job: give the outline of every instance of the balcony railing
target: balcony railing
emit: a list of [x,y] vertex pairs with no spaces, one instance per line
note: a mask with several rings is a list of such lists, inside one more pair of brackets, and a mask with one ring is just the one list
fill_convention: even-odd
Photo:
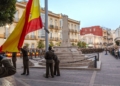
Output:
[[58,29],[58,26],[55,26],[55,29]]
[[30,35],[30,39],[32,40],[36,40],[36,36],[34,35]]
[[55,27],[53,25],[49,25],[49,28],[52,29]]

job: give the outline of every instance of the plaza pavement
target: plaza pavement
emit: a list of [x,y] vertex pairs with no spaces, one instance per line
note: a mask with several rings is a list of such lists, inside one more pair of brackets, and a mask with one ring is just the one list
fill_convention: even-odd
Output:
[[21,67],[22,65],[22,59],[18,58],[17,63],[17,73],[13,76],[8,77],[4,78],[1,78],[0,82],[0,86],[120,86],[120,59],[117,59],[110,55],[111,54],[105,55],[105,52],[101,53],[100,54],[100,60],[102,61],[102,65],[101,70],[71,70],[61,69],[61,76],[56,76],[53,78],[44,78],[43,75],[45,73],[45,69],[37,68],[30,68],[30,75],[28,76],[22,76],[21,74],[23,70]]

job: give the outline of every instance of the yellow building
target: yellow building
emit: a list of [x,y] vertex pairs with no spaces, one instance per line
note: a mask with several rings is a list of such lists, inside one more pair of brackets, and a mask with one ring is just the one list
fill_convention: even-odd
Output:
[[113,33],[111,29],[104,28],[103,26],[103,44],[104,48],[108,47],[109,48],[114,46],[114,45],[113,42],[114,44]]
[[[62,36],[62,26],[64,25],[63,23],[62,16],[65,16],[61,14],[52,13],[54,12],[49,11],[48,14],[48,29],[50,33],[49,34],[49,42],[51,42],[52,41],[56,47],[60,42],[61,44]],[[14,21],[11,25],[7,25],[3,27],[0,27],[0,45],[2,45],[5,41],[9,35],[10,34],[11,34],[15,27],[21,17],[26,6],[26,3],[24,2],[17,2],[16,4],[16,8],[17,10],[15,16]],[[37,44],[39,40],[43,41],[45,44],[45,33],[44,26],[42,29],[32,32],[27,35],[25,39],[24,44],[27,44],[25,43],[29,44],[29,48],[36,48],[38,44]],[[71,45],[72,43],[77,44],[77,43],[79,40],[79,30],[80,22],[69,18],[68,18],[67,22],[68,20],[69,34],[70,41]],[[41,8],[41,16],[43,23],[44,25],[45,23],[45,12],[44,8]]]

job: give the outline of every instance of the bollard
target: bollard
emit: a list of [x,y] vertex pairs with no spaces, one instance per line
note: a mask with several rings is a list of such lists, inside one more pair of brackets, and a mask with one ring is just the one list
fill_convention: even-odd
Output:
[[98,51],[98,56],[97,61],[99,61],[99,53]]
[[94,64],[94,68],[97,68],[97,57],[95,56]]

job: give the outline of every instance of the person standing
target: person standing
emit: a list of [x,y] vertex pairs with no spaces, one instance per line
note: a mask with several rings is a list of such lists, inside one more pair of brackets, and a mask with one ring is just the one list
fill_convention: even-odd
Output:
[[16,57],[17,53],[16,52],[12,52],[12,62],[14,67],[16,68],[16,64],[17,58]]
[[48,50],[45,54],[46,64],[46,76],[44,77],[48,78],[49,74],[49,69],[51,73],[51,77],[54,78],[53,69],[53,64],[54,52],[52,51],[52,47],[49,47],[49,52]]
[[39,55],[41,59],[42,57],[42,49],[40,47],[39,51]]
[[55,53],[54,60],[54,64],[55,62],[54,67],[54,75],[59,76],[60,76],[59,64],[60,62],[56,54]]
[[21,49],[23,56],[23,67],[24,69],[22,74],[20,75],[26,75],[24,74],[29,75],[29,64],[28,53],[27,46],[23,46],[23,48],[21,48]]

